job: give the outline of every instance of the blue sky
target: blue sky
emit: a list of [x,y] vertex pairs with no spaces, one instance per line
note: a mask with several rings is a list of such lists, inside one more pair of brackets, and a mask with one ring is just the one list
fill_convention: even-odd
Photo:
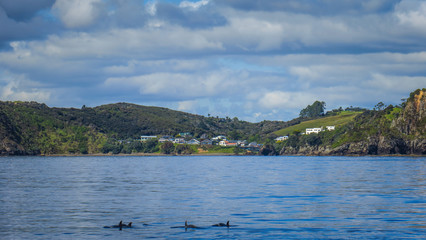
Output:
[[156,0],[148,1],[128,0],[0,0],[0,101],[32,101],[43,102],[53,107],[92,107],[115,102],[127,102],[152,106],[159,106],[204,115],[236,117],[253,122],[265,120],[289,120],[298,116],[299,111],[316,100],[325,101],[329,110],[340,107],[356,106],[371,108],[381,100],[386,104],[399,104],[413,90],[426,87],[426,1],[414,0],[308,0],[202,0],[198,1]]

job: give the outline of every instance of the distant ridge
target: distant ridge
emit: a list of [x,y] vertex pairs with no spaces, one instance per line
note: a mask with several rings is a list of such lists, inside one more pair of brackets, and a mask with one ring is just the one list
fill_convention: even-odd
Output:
[[285,127],[289,123],[276,121],[266,121],[259,123],[252,123],[229,118],[207,117],[168,109],[160,107],[150,107],[127,103],[119,103],[103,105],[91,108],[84,106],[80,109],[72,108],[49,108],[46,104],[34,102],[0,102],[0,130],[1,138],[0,153],[4,155],[43,154],[72,154],[99,153],[109,139],[136,139],[143,135],[174,135],[184,132],[190,132],[195,138],[205,134],[211,137],[218,135],[232,135],[242,138],[247,138],[252,135],[260,135],[265,136],[273,131]]

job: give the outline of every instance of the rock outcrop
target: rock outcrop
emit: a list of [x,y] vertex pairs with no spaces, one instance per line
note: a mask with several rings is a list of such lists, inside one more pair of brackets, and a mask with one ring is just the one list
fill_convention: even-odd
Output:
[[363,124],[369,125],[362,134],[363,138],[356,141],[345,142],[336,147],[332,147],[328,145],[323,145],[311,146],[307,144],[305,146],[293,147],[284,146],[279,153],[282,155],[382,155],[403,154],[422,155],[426,154],[426,89],[421,90],[417,90],[411,94],[405,106],[395,119],[394,118],[388,126],[384,124],[381,126],[374,126],[373,120],[379,118],[386,119],[386,109],[366,117],[360,124],[362,127],[352,128],[348,127],[346,135],[363,129]]

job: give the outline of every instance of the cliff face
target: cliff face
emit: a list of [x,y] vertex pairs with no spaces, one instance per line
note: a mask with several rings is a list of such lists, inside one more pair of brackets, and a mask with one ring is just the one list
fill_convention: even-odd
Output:
[[390,107],[380,111],[371,111],[364,114],[355,120],[355,122],[346,127],[345,133],[340,136],[340,140],[336,137],[337,141],[343,141],[336,147],[332,147],[332,144],[323,144],[312,146],[307,144],[300,146],[284,146],[279,153],[282,155],[377,155],[400,154],[409,154],[422,155],[426,154],[426,89],[414,91],[406,103],[404,109]]
[[401,116],[393,121],[392,126],[398,129],[402,133],[407,135],[411,135],[420,136],[425,134],[426,116],[426,91],[421,91],[411,97],[413,98],[408,101],[406,106]]
[[330,146],[314,146],[292,147],[283,147],[280,152],[280,155],[305,155],[326,156],[330,155],[334,156],[355,155],[386,155],[399,154],[404,155],[408,154],[419,155],[426,155],[426,139],[415,139],[389,138],[382,136],[376,138],[371,138],[367,141],[354,142],[350,143],[346,143],[338,147],[333,148]]

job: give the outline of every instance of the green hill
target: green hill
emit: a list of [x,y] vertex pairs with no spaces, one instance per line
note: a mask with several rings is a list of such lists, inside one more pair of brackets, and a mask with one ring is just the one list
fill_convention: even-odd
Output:
[[351,121],[357,116],[363,112],[341,111],[343,112],[341,112],[334,116],[325,117],[307,121],[302,122],[296,125],[291,126],[274,132],[273,134],[277,135],[278,136],[285,136],[290,135],[296,132],[305,132],[306,127],[307,128],[316,128],[328,126],[336,126],[336,128],[340,127],[344,125],[345,125]]
[[[112,149],[117,153],[121,152],[123,146],[117,146],[117,140],[123,140],[127,142],[137,139],[142,135],[168,135],[175,136],[182,132],[189,132],[196,138],[205,135],[212,137],[218,135],[225,135],[233,139],[247,139],[252,136],[261,139],[275,130],[285,127],[288,123],[277,121],[264,121],[260,123],[252,123],[232,118],[207,117],[158,107],[151,107],[125,103],[109,104],[91,108],[84,106],[80,109],[72,108],[51,108],[44,104],[33,102],[0,102],[0,155],[51,154],[70,154],[107,152]],[[139,151],[146,151],[151,152],[152,146],[144,150],[143,146],[135,145],[125,152]]]
[[324,131],[317,134],[301,135],[292,135],[285,141],[272,145],[272,150],[280,150],[278,154],[285,155],[371,155],[406,154],[422,155],[426,154],[426,89],[418,89],[411,93],[408,99],[398,106],[389,105],[387,106],[382,103],[377,104],[374,110],[367,110],[362,113],[357,113],[346,115],[346,113],[336,116],[327,118],[323,118],[305,122],[296,126],[278,131],[278,133],[284,133],[298,130],[300,131],[307,127],[318,127],[326,125],[336,125],[336,131]]

